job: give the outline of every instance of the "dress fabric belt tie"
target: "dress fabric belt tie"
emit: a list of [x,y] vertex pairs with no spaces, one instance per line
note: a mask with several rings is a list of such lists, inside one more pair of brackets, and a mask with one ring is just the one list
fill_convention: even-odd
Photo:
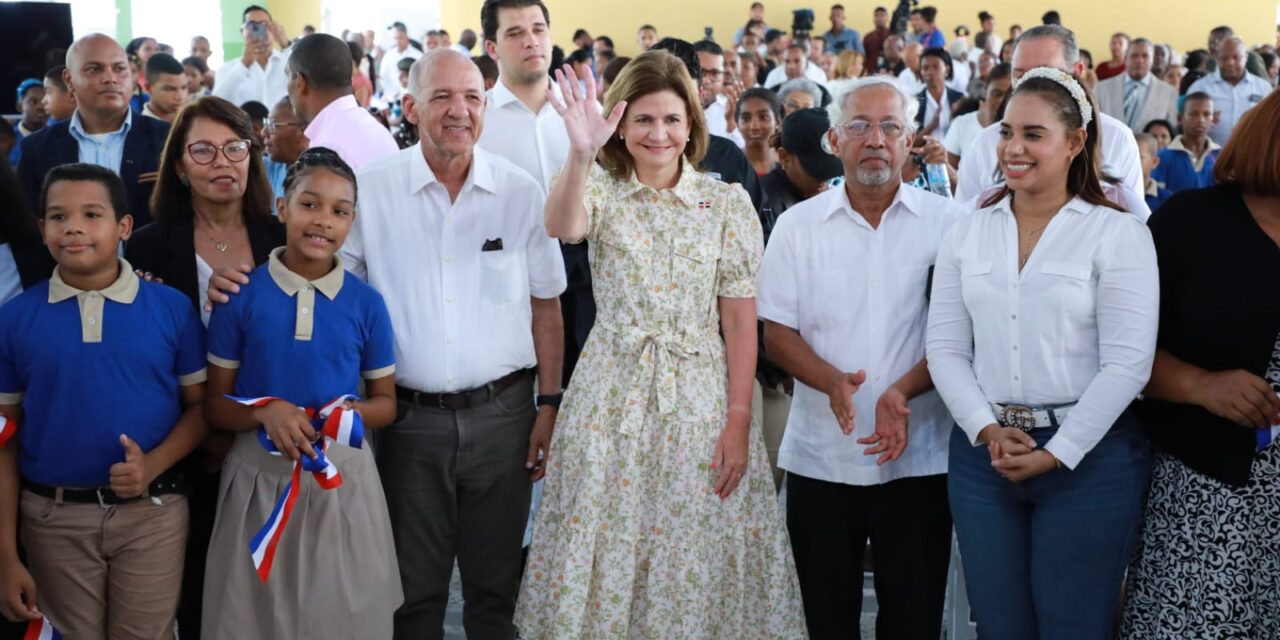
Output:
[[[278,499],[267,521],[250,541],[249,548],[254,565],[261,582],[266,582],[273,564],[278,545],[299,495],[302,471],[310,472],[322,489],[331,490],[341,486],[342,478],[337,468],[325,455],[330,443],[336,442],[354,448],[362,448],[364,429],[363,421],[357,411],[346,407],[346,402],[357,400],[357,395],[342,395],[319,409],[303,408],[313,427],[322,436],[313,446],[317,457],[311,458],[304,454],[294,464],[290,481]],[[258,442],[270,455],[283,456],[268,436],[265,427],[259,426],[257,433]],[[227,396],[231,400],[247,406],[262,406],[281,398],[272,397],[242,398]]]
[[644,416],[649,407],[651,390],[656,395],[658,413],[665,416],[673,413],[678,405],[677,368],[679,363],[693,357],[709,353],[719,335],[713,330],[676,333],[598,322],[595,326],[610,332],[622,342],[622,353],[636,357],[636,376],[626,393],[620,430],[623,435],[634,436],[639,434],[644,422]]

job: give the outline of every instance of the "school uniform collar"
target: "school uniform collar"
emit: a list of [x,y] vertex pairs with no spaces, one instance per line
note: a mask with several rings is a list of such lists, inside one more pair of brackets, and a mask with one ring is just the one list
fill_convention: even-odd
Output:
[[65,283],[60,274],[60,267],[55,267],[49,282],[48,303],[55,304],[74,297],[83,296],[100,295],[105,298],[121,304],[131,304],[135,301],[139,288],[139,279],[131,265],[122,258],[117,258],[120,272],[116,280],[110,286],[98,291],[83,291],[75,288]]
[[[476,187],[491,193],[497,193],[493,166],[487,152],[477,145],[472,147],[472,159],[468,174],[460,193],[468,191],[472,187]],[[409,181],[410,195],[416,194],[431,184],[439,181],[427,163],[420,143],[412,147],[412,156],[410,160],[410,177]]]
[[[697,187],[698,178],[697,169],[688,164],[683,157],[680,157],[681,171],[677,183],[673,188],[664,190],[670,192],[687,206],[696,206],[700,200],[700,193]],[[625,198],[630,197],[646,189],[658,193],[659,191],[639,181],[633,169],[623,186],[621,195]]]
[[[1195,152],[1187,148],[1184,144],[1182,134],[1173,139],[1167,148],[1176,151],[1181,151],[1189,154],[1195,157]],[[1206,136],[1208,146],[1205,153],[1207,154],[1221,148],[1221,146],[1212,139]]]
[[[824,221],[842,212],[849,216],[856,222],[869,225],[858,210],[852,204],[848,196],[848,191],[843,184],[832,188],[825,194],[818,197],[828,197],[829,205],[824,217]],[[922,216],[922,207],[921,196],[923,192],[916,188],[904,184],[899,184],[893,200],[885,210],[884,216],[895,210],[904,210],[918,217]]]
[[335,266],[330,272],[318,279],[309,281],[288,269],[279,258],[286,248],[280,247],[271,251],[268,261],[268,272],[275,284],[287,295],[292,297],[305,290],[308,286],[313,287],[331,300],[335,299],[342,287],[345,277],[345,271],[340,259],[335,255]]
[[1145,191],[1145,195],[1153,197],[1158,197],[1159,195],[1160,183],[1156,182],[1155,180],[1151,180]]

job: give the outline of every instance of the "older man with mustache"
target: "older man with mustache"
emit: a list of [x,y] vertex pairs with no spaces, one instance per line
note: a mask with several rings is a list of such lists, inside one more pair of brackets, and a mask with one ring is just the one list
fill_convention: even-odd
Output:
[[952,421],[934,388],[923,358],[930,270],[947,227],[965,211],[950,200],[902,183],[902,170],[909,157],[919,103],[888,77],[858,79],[843,99],[840,116],[826,139],[844,165],[845,183],[788,209],[773,231],[759,275],[759,316],[765,320],[765,345],[771,359],[796,378],[795,395],[777,464],[789,473],[787,519],[811,638],[857,637],[863,576],[848,568],[859,566],[868,540],[875,556],[879,634],[894,638],[937,638],[940,632],[951,537],[947,490],[947,434]]
[[159,160],[169,131],[169,123],[152,118],[133,117],[129,103],[133,90],[133,78],[126,53],[115,40],[102,34],[90,34],[76,41],[67,52],[64,80],[76,100],[76,110],[69,120],[49,126],[23,139],[18,174],[31,209],[35,210],[45,175],[55,166],[79,162],[99,165],[115,171],[125,183],[129,213],[134,217],[135,230],[151,222],[149,200],[158,175]]

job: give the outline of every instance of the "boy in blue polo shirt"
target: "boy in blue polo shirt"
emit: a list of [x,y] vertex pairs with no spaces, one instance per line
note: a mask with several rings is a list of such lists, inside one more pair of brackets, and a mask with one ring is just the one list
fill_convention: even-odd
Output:
[[1183,98],[1179,121],[1182,131],[1167,147],[1159,152],[1159,165],[1151,176],[1172,193],[1211,186],[1214,182],[1213,171],[1221,147],[1207,135],[1214,124],[1214,102],[1208,94],[1199,91]]
[[[140,281],[126,261],[117,257],[119,243],[132,231],[123,182],[109,169],[76,163],[52,169],[44,182],[40,224],[44,241],[58,265],[49,281],[29,289],[0,309],[0,412],[17,431],[0,452],[0,612],[15,622],[47,615],[67,638],[94,640],[131,637],[172,638],[187,533],[188,511],[180,480],[169,473],[171,466],[196,447],[206,430],[200,409],[205,375],[203,329],[187,297],[171,287]],[[28,565],[18,559],[16,539],[19,525]]]

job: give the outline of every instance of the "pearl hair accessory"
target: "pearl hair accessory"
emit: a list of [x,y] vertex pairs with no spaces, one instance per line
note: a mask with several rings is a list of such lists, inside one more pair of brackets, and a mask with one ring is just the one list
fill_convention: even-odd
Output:
[[1086,92],[1077,80],[1069,74],[1059,69],[1047,67],[1037,67],[1026,72],[1019,80],[1015,86],[1015,90],[1030,78],[1043,78],[1051,80],[1066,88],[1079,107],[1082,120],[1082,126],[1086,126],[1093,121],[1093,110],[1089,102]]

